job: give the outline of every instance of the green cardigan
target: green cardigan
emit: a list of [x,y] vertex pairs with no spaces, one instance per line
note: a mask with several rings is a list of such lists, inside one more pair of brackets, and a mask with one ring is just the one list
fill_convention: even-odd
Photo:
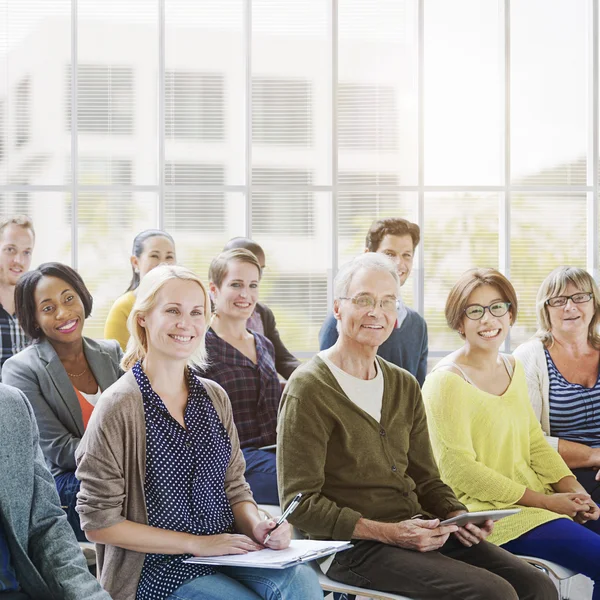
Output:
[[277,469],[281,506],[287,506],[299,491],[304,495],[300,505],[289,519],[292,524],[317,539],[350,540],[357,522],[361,517],[381,522],[399,522],[420,514],[443,518],[450,512],[466,508],[456,498],[451,489],[441,481],[430,444],[425,413],[418,381],[407,372],[377,356],[384,379],[384,392],[380,424],[347,397],[322,359],[317,356],[294,372],[287,384],[281,402],[278,422]]

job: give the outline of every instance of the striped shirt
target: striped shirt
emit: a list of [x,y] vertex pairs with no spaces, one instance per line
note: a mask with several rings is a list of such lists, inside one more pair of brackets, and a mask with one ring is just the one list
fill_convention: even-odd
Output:
[[550,432],[552,436],[594,447],[600,447],[600,372],[593,388],[586,388],[585,386],[567,381],[556,367],[547,349],[545,349],[549,378],[549,404]]
[[31,341],[25,334],[19,324],[16,316],[9,314],[0,304],[0,370],[6,360],[19,352],[29,345]]

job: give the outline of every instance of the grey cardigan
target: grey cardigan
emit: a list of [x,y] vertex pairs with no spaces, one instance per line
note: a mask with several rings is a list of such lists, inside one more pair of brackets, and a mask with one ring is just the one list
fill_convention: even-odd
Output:
[[54,481],[46,466],[38,441],[38,430],[31,406],[22,392],[8,386],[0,384],[0,504],[0,517],[11,555],[11,561],[21,588],[30,597],[51,600],[111,600],[109,596],[89,572],[85,560],[60,504]]
[[[14,386],[24,392],[32,406],[36,417],[40,433],[40,444],[53,475],[75,470],[75,451],[84,432],[83,419],[79,402],[73,386],[59,358],[50,342],[45,339],[30,346],[6,361],[2,369],[2,379],[4,383]],[[101,390],[107,390],[123,373],[119,365],[122,355],[119,344],[115,340],[97,341],[83,337],[84,353],[94,376]]]
[[[123,377],[103,393],[92,415],[86,431],[76,452],[77,469],[76,476],[81,482],[77,507],[83,531],[107,528],[127,520],[148,525],[144,487],[146,468],[146,430],[142,394],[132,372],[128,371]],[[100,582],[115,600],[135,600],[145,554],[110,545],[97,544],[97,565]],[[212,381],[200,377],[231,440],[232,453],[225,479],[225,490],[231,506],[243,501],[253,501],[250,489],[244,478],[245,465],[232,415],[231,405],[225,390]]]

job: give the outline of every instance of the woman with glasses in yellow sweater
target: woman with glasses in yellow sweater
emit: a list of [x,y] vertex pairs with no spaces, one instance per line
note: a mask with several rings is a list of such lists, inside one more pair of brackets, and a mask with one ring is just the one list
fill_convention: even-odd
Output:
[[459,500],[472,511],[520,507],[520,512],[498,522],[488,540],[516,554],[523,554],[549,560],[587,575],[595,582],[594,600],[600,600],[600,510],[571,472],[561,457],[547,442],[529,401],[526,378],[522,365],[512,357],[500,353],[500,349],[517,315],[517,298],[513,287],[503,275],[492,269],[475,269],[466,272],[453,287],[447,299],[445,310],[447,322],[464,339],[464,345],[444,359],[427,378],[423,390],[432,444],[443,480],[453,488]]

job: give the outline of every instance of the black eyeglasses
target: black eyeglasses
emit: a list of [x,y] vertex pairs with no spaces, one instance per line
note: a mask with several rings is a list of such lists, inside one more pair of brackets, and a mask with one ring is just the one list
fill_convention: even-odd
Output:
[[550,298],[546,300],[546,304],[552,307],[562,307],[566,305],[569,299],[575,304],[579,304],[589,302],[593,297],[593,293],[589,292],[581,292],[568,296],[557,296]]
[[492,316],[501,317],[507,313],[512,303],[500,301],[501,302],[496,302],[488,306],[484,306],[477,304],[468,305],[464,310],[465,315],[472,320],[479,320],[483,318],[486,308]]

